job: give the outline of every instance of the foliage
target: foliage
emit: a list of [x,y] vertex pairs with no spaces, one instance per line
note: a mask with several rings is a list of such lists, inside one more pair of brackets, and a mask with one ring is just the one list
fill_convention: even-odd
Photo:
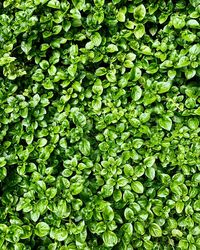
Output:
[[200,196],[199,192],[200,176],[200,90],[199,86],[200,68],[200,5],[198,0],[157,0],[144,1],[140,0],[5,0],[0,3],[0,166],[0,248],[14,250],[36,249],[63,250],[146,249],[182,249],[200,250]]

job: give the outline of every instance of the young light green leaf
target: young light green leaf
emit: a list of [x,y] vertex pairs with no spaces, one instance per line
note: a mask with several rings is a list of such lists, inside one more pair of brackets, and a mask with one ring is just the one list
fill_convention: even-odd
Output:
[[184,209],[184,205],[183,201],[178,201],[176,204],[176,212],[178,213],[182,213],[183,209]]
[[113,44],[109,44],[106,49],[108,53],[113,53],[118,51],[118,49],[117,45]]
[[158,224],[154,223],[152,223],[149,228],[149,232],[151,236],[156,237],[161,237],[162,235],[162,230]]
[[165,93],[169,91],[172,85],[172,83],[170,82],[158,82],[157,85],[157,89],[159,94]]
[[143,20],[146,14],[146,9],[144,5],[142,4],[140,4],[140,5],[135,8],[134,9],[134,13],[133,11],[134,17],[135,19],[139,21]]
[[200,211],[200,200],[199,199],[195,201],[193,207],[195,211]]
[[193,78],[196,74],[196,70],[194,69],[189,69],[191,68],[185,70],[185,76],[188,80]]
[[54,239],[58,241],[65,241],[68,236],[68,231],[64,228],[51,228],[50,234],[50,238]]
[[185,24],[184,16],[178,16],[178,14],[177,14],[173,16],[172,17],[172,25],[173,25],[175,29],[181,29],[185,26],[186,22]]
[[186,25],[189,27],[194,29],[197,28],[199,29],[200,27],[200,25],[198,21],[194,19],[191,19],[187,21]]
[[196,44],[192,45],[189,49],[189,53],[193,55],[194,55],[198,56],[196,55],[200,54],[200,44]]
[[86,156],[90,154],[90,150],[91,150],[90,146],[90,142],[86,139],[83,138],[79,145],[79,149],[82,154]]
[[155,162],[155,157],[154,156],[150,156],[146,158],[145,157],[144,162],[145,166],[147,166],[149,168],[153,166]]
[[106,206],[103,212],[103,217],[105,221],[112,221],[114,218],[114,211],[113,210],[110,206]]
[[10,63],[16,60],[16,59],[17,58],[13,57],[7,55],[4,55],[4,56],[0,58],[0,66],[2,66]]
[[138,221],[134,223],[134,228],[137,233],[141,235],[144,235],[145,231],[143,224],[140,222]]
[[186,56],[182,56],[179,60],[176,66],[176,68],[180,68],[188,66],[190,63],[190,61],[188,57]]
[[158,120],[159,125],[164,129],[170,131],[172,127],[172,122],[171,118],[168,117],[168,116],[164,116]]
[[144,192],[144,188],[141,182],[137,181],[135,181],[131,183],[131,188],[132,186],[133,191],[139,194],[142,194]]
[[23,41],[22,40],[21,47],[21,48],[26,55],[28,54],[32,47],[32,43],[30,42],[26,43]]
[[71,75],[70,76],[74,77],[76,73],[77,69],[77,65],[75,64],[73,64],[69,66],[67,70],[69,71],[67,72]]
[[199,119],[197,118],[190,118],[188,121],[188,126],[192,129],[194,130],[198,128],[199,126]]
[[101,43],[102,42],[102,38],[100,34],[97,32],[95,32],[93,36],[92,34],[91,40],[94,45],[98,47]]
[[109,231],[104,232],[102,238],[103,236],[103,241],[106,247],[113,247],[117,244],[118,240],[116,234],[114,232],[107,230]]
[[145,174],[149,179],[153,180],[155,177],[155,169],[151,167],[152,168],[148,168],[145,170]]
[[106,74],[107,73],[107,69],[105,67],[101,67],[99,68],[95,71],[95,75],[98,76],[102,76]]
[[132,209],[128,207],[124,210],[124,216],[128,222],[129,221],[130,221],[134,219],[134,213]]
[[36,225],[35,230],[35,234],[40,237],[42,237],[46,236],[49,232],[50,228],[48,224],[44,222],[40,222]]
[[50,0],[47,5],[49,7],[55,9],[60,9],[60,2],[57,0]]
[[140,86],[136,85],[137,86],[133,87],[131,95],[133,100],[136,101],[137,101],[141,98],[142,94],[142,88],[141,90]]
[[140,79],[142,74],[142,70],[141,72],[140,68],[136,67],[133,67],[130,72],[130,80],[136,81]]
[[135,37],[138,39],[142,38],[145,33],[145,26],[144,25],[139,23],[140,24],[137,24],[133,32],[134,32]]

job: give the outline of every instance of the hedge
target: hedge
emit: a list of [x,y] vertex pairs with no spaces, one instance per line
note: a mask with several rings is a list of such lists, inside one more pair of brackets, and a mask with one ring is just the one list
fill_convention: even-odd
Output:
[[110,250],[163,250],[183,249],[196,250],[200,249],[200,77],[200,4],[199,0],[46,0],[2,0],[0,4],[0,250],[11,250]]

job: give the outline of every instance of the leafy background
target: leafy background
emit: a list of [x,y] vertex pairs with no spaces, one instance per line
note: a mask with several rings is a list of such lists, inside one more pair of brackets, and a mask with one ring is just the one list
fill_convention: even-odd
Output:
[[22,250],[26,249],[55,250],[92,249],[96,250],[113,249],[127,250],[138,249],[182,249],[196,250],[200,249],[200,139],[199,135],[200,97],[199,79],[200,73],[200,5],[198,0],[183,1],[157,0],[104,0],[5,0],[0,3],[0,165],[0,245],[2,250],[9,249]]

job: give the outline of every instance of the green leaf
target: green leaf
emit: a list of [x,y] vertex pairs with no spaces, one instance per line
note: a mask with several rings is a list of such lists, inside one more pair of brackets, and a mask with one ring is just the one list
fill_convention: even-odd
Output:
[[149,232],[151,236],[156,237],[162,237],[162,230],[158,224],[154,223],[152,223],[149,228]]
[[0,66],[3,66],[12,62],[16,60],[16,58],[14,57],[12,57],[8,55],[4,55],[4,56],[0,58]]
[[188,121],[188,125],[191,129],[196,130],[194,129],[198,129],[199,125],[199,119],[197,118],[190,118]]
[[177,65],[176,68],[180,68],[188,66],[190,63],[190,61],[188,57],[186,56],[182,56],[179,60]]
[[90,146],[90,142],[88,140],[84,139],[83,138],[79,145],[79,149],[82,154],[86,156],[90,154],[90,150],[91,150]]
[[44,236],[48,235],[50,228],[48,224],[44,222],[40,222],[36,225],[35,230],[35,234],[40,237],[44,237]]
[[7,169],[5,167],[1,167],[0,170],[0,181],[4,180],[6,178],[7,174]]
[[102,196],[105,197],[110,197],[113,193],[113,189],[114,191],[113,187],[107,184],[103,186],[101,190]]
[[196,70],[194,69],[186,69],[185,72],[185,76],[188,80],[192,78],[196,75]]
[[49,90],[50,89],[54,89],[54,87],[53,83],[50,79],[46,78],[43,82],[42,84],[44,88]]
[[137,181],[135,181],[131,183],[131,188],[132,186],[133,191],[139,194],[142,194],[144,192],[144,188],[141,182]]
[[193,112],[197,115],[200,116],[200,107],[199,107]]
[[150,156],[144,159],[144,164],[149,168],[153,166],[155,162],[155,157],[154,156]]
[[155,102],[157,98],[155,94],[151,93],[146,92],[148,93],[144,94],[144,105],[146,106],[151,104]]
[[109,53],[113,53],[118,51],[118,47],[114,44],[110,44],[106,47],[106,51]]
[[72,0],[72,2],[75,7],[76,8],[80,10],[82,10],[84,8],[85,4],[85,0]]
[[182,29],[186,24],[184,18],[184,16],[181,16],[175,15],[173,16],[172,17],[172,23],[175,29]]
[[183,209],[184,209],[184,205],[183,201],[178,201],[176,204],[176,212],[178,213],[182,213]]
[[198,0],[189,0],[190,4],[194,7],[197,7],[199,4]]
[[99,7],[102,7],[104,5],[105,1],[106,0],[94,0],[94,4]]
[[38,145],[39,147],[43,147],[47,144],[47,140],[44,138],[42,138],[38,140]]
[[191,19],[187,21],[186,25],[191,28],[195,29],[195,28],[199,29],[200,27],[200,25],[198,21],[194,19]]
[[68,70],[67,68],[69,75],[70,73],[70,76],[74,77],[76,73],[77,69],[77,65],[75,64],[71,64],[68,68]]
[[137,24],[133,32],[134,32],[135,37],[138,39],[142,38],[145,33],[145,26],[142,24]]
[[196,44],[192,45],[189,49],[189,53],[193,55],[196,55],[200,54],[200,44]]
[[127,179],[123,177],[119,177],[118,182],[117,180],[117,184],[121,187],[126,186],[126,185],[128,182],[128,180]]
[[57,0],[50,0],[47,5],[49,7],[55,9],[60,9],[60,2]]
[[40,65],[40,67],[44,70],[48,68],[49,66],[49,62],[46,60],[42,60],[39,65]]
[[6,161],[5,157],[0,157],[0,168],[6,165]]
[[125,217],[127,221],[132,221],[134,218],[134,213],[132,209],[128,207],[128,209],[127,207],[124,211],[124,217]]
[[106,77],[108,81],[114,83],[112,82],[116,82],[117,78],[116,79],[115,71],[113,70],[111,71],[109,71],[106,75]]
[[68,231],[64,228],[51,228],[50,234],[50,238],[51,238],[57,241],[65,241],[67,239],[68,235]]
[[152,52],[150,47],[145,45],[142,45],[140,48],[142,54],[148,55],[152,55]]
[[21,239],[29,239],[30,238],[32,234],[32,230],[31,226],[27,225],[23,225],[25,226],[22,226],[23,232],[23,236],[22,234]]
[[102,237],[103,239],[103,241],[106,247],[113,247],[117,244],[118,240],[116,234],[114,232],[110,231],[105,231],[107,232],[104,232]]
[[155,169],[153,168],[148,168],[145,170],[145,174],[149,179],[153,180],[155,177]]
[[117,14],[117,20],[120,22],[125,22],[126,18],[125,14],[123,10],[124,9],[119,9],[118,13]]
[[5,239],[9,242],[16,244],[18,242],[19,242],[20,239],[24,232],[21,226],[13,224],[14,225],[10,225],[8,231],[8,232],[5,237]]
[[28,54],[32,47],[32,43],[30,42],[26,43],[23,41],[22,40],[21,47],[21,48],[26,55]]
[[142,88],[141,90],[140,86],[135,86],[134,88],[133,86],[131,97],[132,95],[132,99],[135,101],[138,101],[142,96]]
[[51,76],[55,75],[57,70],[55,66],[53,65],[52,64],[48,70],[49,75]]
[[169,189],[164,187],[161,187],[158,191],[157,195],[159,195],[157,196],[162,198],[163,197],[167,197],[169,194]]
[[135,139],[131,142],[133,143],[133,147],[136,149],[138,149],[142,147],[144,143],[142,139]]
[[200,211],[200,200],[196,200],[194,203],[193,207],[195,211]]
[[70,189],[72,195],[76,195],[80,194],[83,190],[83,184],[81,183],[77,183],[79,182],[71,184]]
[[181,238],[183,234],[180,230],[177,229],[173,229],[172,232],[172,236],[175,237]]
[[63,148],[67,149],[67,142],[65,138],[63,138],[59,141],[59,145]]
[[101,99],[102,98],[96,98],[96,99],[92,101],[92,108],[96,111],[100,111],[101,109],[102,104]]
[[157,85],[157,89],[159,94],[165,93],[169,91],[172,85],[171,82],[158,82]]
[[124,166],[124,172],[126,176],[132,176],[134,172],[134,170],[132,166],[127,164]]
[[166,130],[170,131],[172,127],[172,121],[169,117],[165,116],[164,116],[158,120],[158,122],[160,126],[161,127]]
[[146,14],[146,9],[144,5],[142,4],[140,4],[140,5],[135,8],[134,9],[134,13],[133,11],[134,17],[135,19],[139,21],[143,20]]
[[41,82],[44,78],[44,74],[43,74],[41,69],[37,69],[33,75],[32,74],[32,79],[38,82]]
[[114,218],[114,213],[113,209],[109,206],[106,206],[104,210],[103,211],[103,217],[105,221],[112,221]]
[[105,67],[101,67],[99,68],[95,71],[95,75],[98,76],[102,76],[106,74],[107,73],[107,69]]
[[145,230],[143,224],[140,222],[138,221],[134,223],[134,228],[137,233],[141,235],[144,235],[145,234]]
[[184,250],[188,249],[188,245],[189,247],[187,240],[181,239],[178,244],[178,246],[179,248]]
[[100,34],[97,32],[95,32],[94,35],[91,36],[91,40],[94,45],[98,47],[98,45],[99,47],[102,41],[102,38]]
[[57,193],[57,189],[52,187],[48,188],[46,191],[46,195],[49,199],[53,199],[56,195]]
[[195,34],[188,30],[186,30],[182,32],[181,35],[184,40],[191,43],[195,41],[196,37],[196,34]]
[[142,70],[141,72],[140,68],[136,67],[133,67],[130,72],[130,80],[136,81],[140,79],[142,74]]

